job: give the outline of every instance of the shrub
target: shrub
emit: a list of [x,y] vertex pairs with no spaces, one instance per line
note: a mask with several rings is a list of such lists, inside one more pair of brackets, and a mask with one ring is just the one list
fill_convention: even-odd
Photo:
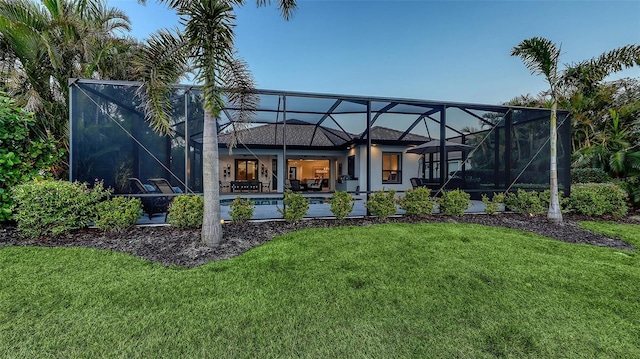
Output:
[[255,207],[255,202],[249,199],[244,199],[239,196],[234,199],[230,205],[230,209],[229,214],[231,217],[233,222],[239,222],[243,223],[251,219],[253,215]]
[[86,227],[95,218],[96,206],[99,202],[108,198],[111,192],[104,189],[101,182],[97,182],[91,190],[86,183],[47,180],[49,181],[35,181],[24,183],[13,188],[13,197],[17,204],[14,216],[17,222],[19,231],[25,236],[34,238],[51,234],[55,235],[69,230]]
[[625,181],[620,184],[627,193],[629,197],[629,201],[633,207],[638,208],[640,207],[640,177],[627,177]]
[[180,229],[199,228],[202,226],[204,211],[204,201],[203,197],[196,195],[179,195],[174,198],[168,209],[168,215],[167,213],[168,222],[173,226]]
[[485,208],[485,212],[489,214],[493,214],[499,211],[502,203],[504,203],[505,197],[505,193],[494,193],[491,199],[483,193],[482,196],[482,202]]
[[403,210],[404,209],[407,215],[419,215],[417,216],[429,215],[433,213],[433,208],[436,202],[430,197],[431,189],[424,187],[418,187],[418,188],[407,190],[402,198],[398,198],[397,202]]
[[140,218],[142,205],[140,199],[123,197],[114,197],[109,200],[98,203],[96,207],[96,218],[94,222],[96,227],[103,230],[121,230],[135,225]]
[[537,191],[527,191],[520,189],[516,192],[511,192],[506,195],[504,200],[505,206],[513,211],[515,211],[525,215],[534,215],[544,213],[546,208]]
[[333,195],[331,199],[331,206],[330,210],[333,213],[337,220],[341,220],[345,218],[353,210],[354,204],[352,196],[348,192],[344,191],[336,191]]
[[36,179],[52,178],[50,170],[63,157],[63,152],[56,149],[56,142],[52,139],[31,140],[29,136],[31,127],[36,123],[32,114],[18,107],[12,99],[6,97],[4,93],[0,92],[0,221],[10,220],[12,216],[12,208],[16,205],[11,190],[16,185]]
[[303,195],[299,193],[295,193],[291,190],[287,189],[284,194],[284,199],[283,201],[284,205],[283,209],[277,208],[278,211],[283,217],[287,222],[296,222],[302,219],[306,214],[309,208],[309,203]]
[[[538,195],[541,201],[542,205],[545,209],[548,209],[550,204],[551,192],[549,189],[547,189],[538,193]],[[565,197],[563,191],[559,191],[558,193],[560,208],[561,206],[561,212],[566,213],[569,211],[569,198]]]
[[610,182],[611,178],[603,169],[597,168],[575,168],[570,171],[572,183],[603,183]]
[[444,191],[439,201],[439,205],[440,213],[447,215],[461,216],[465,213],[463,212],[468,209],[470,204],[470,195],[462,190],[456,189],[457,190]]
[[371,194],[365,205],[366,209],[373,215],[382,218],[386,218],[391,216],[395,214],[397,210],[395,199],[395,191],[391,190],[385,193],[383,189]]
[[581,214],[592,216],[610,215],[616,217],[621,217],[626,215],[628,209],[626,204],[627,194],[620,186],[612,183],[591,183],[589,184],[577,184],[573,186],[570,198],[570,205],[572,209]]

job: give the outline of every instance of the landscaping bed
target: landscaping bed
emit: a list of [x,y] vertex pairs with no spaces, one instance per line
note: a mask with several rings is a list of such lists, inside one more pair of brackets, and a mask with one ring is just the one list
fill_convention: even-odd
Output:
[[[617,238],[611,238],[580,228],[578,222],[584,220],[599,220],[599,218],[569,215],[565,215],[563,223],[555,224],[551,223],[543,216],[529,217],[518,214],[504,213],[496,215],[471,214],[460,217],[438,215],[423,217],[402,216],[383,219],[374,217],[358,218],[348,218],[342,221],[327,219],[319,219],[305,220],[294,223],[287,223],[282,221],[252,222],[241,224],[228,223],[223,226],[223,243],[213,250],[200,243],[200,230],[181,230],[168,226],[135,227],[118,232],[105,232],[95,229],[83,229],[56,236],[33,240],[21,238],[14,227],[6,224],[0,225],[0,247],[13,246],[77,247],[97,248],[122,252],[167,265],[176,265],[194,267],[208,262],[232,258],[277,236],[289,232],[307,228],[333,227],[340,225],[363,226],[385,223],[410,223],[425,222],[472,223],[493,226],[498,226],[527,231],[570,243],[579,243],[621,249],[635,249],[630,245]],[[638,217],[626,217],[617,221],[627,223],[640,224]]]

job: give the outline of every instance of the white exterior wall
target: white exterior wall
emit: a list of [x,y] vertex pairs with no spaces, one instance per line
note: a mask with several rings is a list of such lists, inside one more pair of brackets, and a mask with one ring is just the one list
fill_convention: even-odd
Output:
[[[418,162],[421,156],[417,154],[406,153],[407,148],[403,146],[394,146],[375,145],[371,147],[371,191],[386,189],[384,190],[392,189],[398,191],[403,191],[412,188],[410,178],[415,177],[421,177],[419,174],[419,167]],[[382,183],[382,152],[397,152],[402,153],[402,178],[401,183],[395,184]],[[367,149],[365,145],[357,147],[358,155],[356,165],[357,167],[359,163],[360,170],[356,169],[359,174],[360,186],[361,190],[365,191],[367,182],[366,178],[367,162]]]

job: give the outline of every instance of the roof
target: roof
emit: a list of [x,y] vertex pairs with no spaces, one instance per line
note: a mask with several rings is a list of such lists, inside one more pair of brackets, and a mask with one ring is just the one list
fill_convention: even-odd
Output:
[[[337,129],[306,123],[302,121],[292,120],[283,125],[282,123],[255,125],[239,132],[239,143],[251,147],[283,147],[283,131],[285,135],[287,147],[312,148],[329,148],[344,147],[360,141],[361,136],[366,140],[365,132],[358,134],[352,134]],[[371,142],[409,144],[422,143],[430,139],[427,137],[409,133],[404,136],[404,132],[380,126],[373,126],[371,130]],[[231,134],[222,132],[219,136],[219,144],[224,147],[228,144]]]

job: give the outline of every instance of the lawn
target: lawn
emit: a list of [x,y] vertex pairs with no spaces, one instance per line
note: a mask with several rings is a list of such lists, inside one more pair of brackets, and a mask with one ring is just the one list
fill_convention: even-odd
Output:
[[[515,358],[640,357],[640,261],[637,252],[569,244],[518,231],[467,224],[424,223],[314,229],[287,234],[235,258],[191,269],[169,268],[119,253],[81,248],[5,248],[0,250],[0,353],[2,358],[215,358],[255,357],[350,358],[447,357],[476,358],[511,357]],[[606,230],[622,230],[629,241],[640,245],[640,230],[614,225]]]

